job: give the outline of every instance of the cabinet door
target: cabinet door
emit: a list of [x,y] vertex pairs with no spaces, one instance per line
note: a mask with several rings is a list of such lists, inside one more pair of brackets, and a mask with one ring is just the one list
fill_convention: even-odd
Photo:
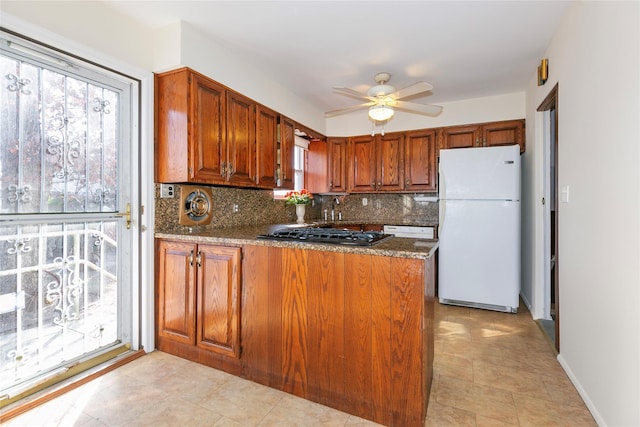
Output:
[[405,168],[404,172],[405,180],[405,190],[414,191],[437,191],[436,170],[436,132],[433,130],[408,132],[405,139]]
[[347,146],[347,138],[329,138],[327,141],[329,153],[328,158],[328,172],[329,192],[343,192],[347,191],[346,172]]
[[326,193],[330,191],[329,160],[329,149],[330,141],[310,140],[309,147],[307,154],[307,166],[305,169],[305,181],[307,189],[313,193]]
[[278,170],[276,182],[277,186],[282,188],[293,189],[294,182],[294,149],[295,143],[294,139],[295,133],[295,125],[293,121],[283,116],[280,116],[280,136],[278,158]]
[[269,188],[276,188],[276,173],[277,164],[276,157],[278,149],[277,131],[278,123],[278,113],[258,104],[256,111],[256,182],[258,187]]
[[156,281],[157,295],[157,331],[159,338],[187,344],[195,344],[195,298],[196,282],[194,262],[196,246],[192,244],[166,241],[158,241],[157,248],[157,277]]
[[514,120],[512,121],[507,121],[485,124],[482,129],[483,139],[482,137],[483,146],[495,146],[516,145],[520,145],[520,149],[521,153],[524,152],[524,122],[521,120]]
[[237,358],[240,354],[239,329],[240,317],[239,313],[240,305],[240,248],[205,245],[199,245],[196,260],[198,265],[197,308],[197,323],[196,343],[198,347]]
[[235,92],[227,91],[227,114],[226,163],[224,166],[228,181],[231,183],[242,186],[255,186],[255,103],[251,100]]
[[481,146],[480,136],[481,138],[481,130],[479,125],[471,125],[467,126],[456,126],[444,128],[442,130],[442,148],[448,149],[449,148],[470,148],[476,146]]
[[[191,163],[189,169],[189,175],[190,181],[204,184],[224,182],[225,177],[221,168],[224,160],[225,126],[225,88],[197,74],[191,74],[191,81],[190,85],[191,97],[190,105],[191,129],[192,137],[189,146]],[[173,159],[165,159],[162,161],[173,162]]]
[[355,192],[371,192],[375,191],[377,182],[376,165],[375,138],[369,135],[350,138],[349,143],[348,191]]
[[400,191],[404,189],[404,136],[399,134],[389,134],[376,137],[376,161],[375,165],[376,169],[376,190],[381,191]]

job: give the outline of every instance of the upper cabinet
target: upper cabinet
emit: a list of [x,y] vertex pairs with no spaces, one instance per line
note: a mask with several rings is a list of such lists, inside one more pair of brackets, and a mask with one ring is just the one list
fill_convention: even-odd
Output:
[[525,124],[524,120],[511,120],[480,124],[445,127],[440,130],[440,148],[450,149],[457,148],[484,147],[510,145],[519,145],[522,154],[525,150],[525,139],[524,134]]
[[403,173],[404,151],[404,138],[402,134],[395,134],[353,137],[349,139],[348,151],[349,155],[348,168],[348,192],[395,191],[404,191]]
[[313,193],[343,193],[347,191],[346,182],[347,138],[334,137],[327,138],[326,142],[321,140],[311,140],[307,154],[307,166],[305,170],[305,181],[308,190]]
[[260,186],[264,186],[276,188],[276,160],[278,149],[278,113],[265,107],[258,105],[256,112],[256,159],[257,163],[256,174],[256,184]]
[[254,186],[256,182],[256,143],[255,139],[256,125],[255,115],[256,105],[252,100],[234,92],[227,90],[226,139],[223,144],[222,171],[226,176],[226,180],[231,184],[242,186]]
[[276,187],[287,189],[293,189],[294,166],[295,124],[291,119],[281,115],[279,121],[279,126],[277,152]]
[[[246,187],[273,188],[292,185],[293,173],[293,137],[295,124],[277,113],[189,68],[180,69],[155,75],[155,182],[213,184]],[[284,125],[279,140],[278,125]]]
[[404,190],[408,191],[425,192],[432,192],[437,191],[437,141],[436,130],[428,130],[408,132],[405,137],[404,160],[404,177],[405,181]]
[[176,182],[221,183],[225,181],[225,176],[222,171],[223,157],[223,145],[226,135],[226,88],[202,76],[185,69],[181,69],[156,76],[155,83],[155,139],[155,176],[157,182]]

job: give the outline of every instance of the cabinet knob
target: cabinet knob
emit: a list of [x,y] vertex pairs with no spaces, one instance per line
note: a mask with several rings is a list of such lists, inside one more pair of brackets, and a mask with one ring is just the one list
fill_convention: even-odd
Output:
[[224,178],[226,178],[226,162],[222,162],[221,165],[221,176]]
[[228,163],[228,179],[231,179],[232,176],[235,172],[234,168],[232,163]]
[[202,256],[202,252],[200,251],[197,252],[196,260],[196,264],[199,269],[202,265],[201,260]]
[[376,185],[375,181],[371,183],[371,187],[374,188],[376,187]]
[[194,252],[192,249],[190,252],[189,259],[188,257],[190,266],[193,266],[193,256]]

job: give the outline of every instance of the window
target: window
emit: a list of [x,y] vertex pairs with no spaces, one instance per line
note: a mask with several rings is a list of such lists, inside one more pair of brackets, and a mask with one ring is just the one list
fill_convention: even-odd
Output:
[[[306,152],[308,149],[308,141],[305,139],[297,136],[295,137],[294,156],[294,179],[293,190],[300,190],[304,188],[306,184],[304,178],[305,174],[306,156]],[[291,189],[284,190],[274,190],[274,199],[278,200],[282,200]]]

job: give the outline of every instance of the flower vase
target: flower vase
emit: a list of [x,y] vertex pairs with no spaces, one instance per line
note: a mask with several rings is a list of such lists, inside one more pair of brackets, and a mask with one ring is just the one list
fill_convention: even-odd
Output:
[[300,224],[304,224],[305,222],[304,218],[305,212],[305,207],[307,207],[303,204],[297,204],[296,207],[297,223]]

